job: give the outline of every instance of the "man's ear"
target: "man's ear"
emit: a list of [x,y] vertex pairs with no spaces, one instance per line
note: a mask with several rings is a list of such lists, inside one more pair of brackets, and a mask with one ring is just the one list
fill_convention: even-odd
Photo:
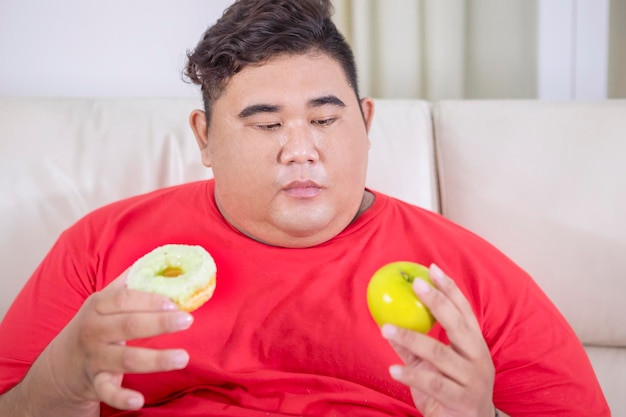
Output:
[[208,143],[208,134],[206,116],[204,111],[195,109],[191,113],[189,119],[190,126],[196,139],[198,145],[201,153],[202,163],[207,167],[211,167],[211,160]]
[[365,97],[360,100],[361,109],[364,119],[366,127],[367,132],[369,133],[374,114],[374,110],[375,104],[373,98]]

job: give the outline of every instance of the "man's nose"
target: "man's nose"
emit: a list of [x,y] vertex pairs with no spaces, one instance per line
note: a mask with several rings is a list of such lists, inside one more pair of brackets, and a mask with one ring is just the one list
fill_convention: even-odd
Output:
[[279,158],[281,163],[286,164],[294,163],[303,164],[311,162],[317,162],[319,159],[315,135],[309,126],[298,126],[286,132],[287,136],[281,150],[280,156]]

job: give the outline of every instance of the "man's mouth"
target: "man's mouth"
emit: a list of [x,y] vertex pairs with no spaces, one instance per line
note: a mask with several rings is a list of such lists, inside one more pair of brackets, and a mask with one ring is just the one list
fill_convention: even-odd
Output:
[[318,195],[322,191],[322,187],[314,181],[310,180],[294,180],[289,183],[283,187],[283,191],[290,196],[298,198],[312,198]]

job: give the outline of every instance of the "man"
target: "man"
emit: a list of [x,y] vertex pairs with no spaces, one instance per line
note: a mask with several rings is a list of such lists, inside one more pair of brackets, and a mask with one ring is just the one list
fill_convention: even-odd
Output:
[[[492,416],[505,413],[515,416],[557,415],[566,416],[610,415],[586,355],[567,323],[528,276],[489,244],[437,215],[364,188],[368,148],[367,132],[374,113],[373,100],[359,97],[352,53],[330,19],[330,4],[321,0],[240,0],[227,10],[190,55],[186,74],[202,88],[205,110],[193,112],[189,118],[205,164],[213,169],[215,180],[173,187],[118,202],[91,213],[64,232],[17,299],[0,328],[0,414],[62,416],[234,416],[337,415]],[[192,314],[177,311],[170,300],[124,287],[127,267],[142,254],[164,243],[202,244],[214,257],[218,268],[218,285],[212,300]],[[437,319],[437,324],[427,336],[389,325],[378,328],[368,313],[365,297],[367,282],[377,268],[396,259],[428,264],[436,288],[415,285],[415,290]]]

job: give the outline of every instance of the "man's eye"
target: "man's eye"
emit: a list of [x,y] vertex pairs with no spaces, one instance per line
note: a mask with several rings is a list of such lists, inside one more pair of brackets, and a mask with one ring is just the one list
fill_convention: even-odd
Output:
[[313,120],[312,123],[312,124],[320,126],[328,126],[335,122],[336,119],[334,118],[328,118],[324,119]]
[[271,123],[269,124],[258,124],[257,127],[259,129],[268,131],[275,130],[281,127],[281,124],[279,123]]

